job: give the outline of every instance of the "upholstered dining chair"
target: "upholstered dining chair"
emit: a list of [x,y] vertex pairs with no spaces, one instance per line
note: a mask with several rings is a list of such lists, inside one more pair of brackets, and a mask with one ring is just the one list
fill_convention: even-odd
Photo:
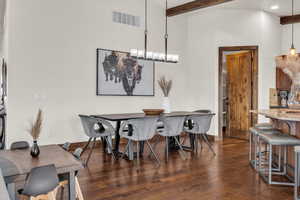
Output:
[[116,158],[115,157],[112,146],[112,137],[115,133],[115,131],[113,127],[108,121],[83,115],[79,115],[85,133],[89,138],[89,140],[86,146],[84,147],[83,152],[85,152],[85,151],[90,144],[91,140],[92,141],[92,145],[90,148],[90,152],[86,161],[85,164],[87,166],[96,143],[96,140],[99,138],[104,141],[106,141],[109,150],[112,154],[113,157]]
[[166,142],[165,149],[165,156],[167,161],[168,161],[169,153],[169,140],[170,138],[174,138],[175,141],[179,147],[181,151],[180,155],[181,155],[184,161],[186,159],[186,155],[181,144],[180,143],[177,137],[182,133],[184,127],[184,123],[186,118],[185,116],[181,116],[177,117],[173,116],[175,117],[162,117],[161,120],[163,122],[164,126],[164,128],[160,130],[158,130],[158,134],[164,137],[165,137],[165,144]]
[[11,150],[17,150],[28,149],[30,147],[28,142],[26,141],[17,141],[19,142],[15,142],[11,144],[10,149]]
[[193,112],[202,113],[212,113],[212,111],[207,109],[202,109],[204,110],[197,110]]
[[[63,198],[64,190],[65,188],[68,184],[68,174],[60,174],[59,176],[58,174],[59,180],[59,184],[61,188],[61,198]],[[78,173],[78,171],[76,171],[75,174],[75,185],[76,199],[79,200],[84,200],[80,185],[77,177]],[[76,159],[81,161],[81,157],[83,150],[82,148],[77,148],[72,154]]]
[[21,196],[22,200],[28,199],[33,200],[55,200],[56,198],[56,192],[58,188],[59,184],[58,178],[55,166],[53,165],[46,165],[48,166],[37,167],[32,169],[29,175],[26,180],[24,187],[24,188],[18,191]]
[[136,142],[137,162],[138,167],[140,162],[139,157],[140,148],[139,146],[140,142],[145,142],[151,152],[155,158],[158,165],[160,165],[160,161],[153,148],[149,142],[153,137],[156,133],[158,117],[144,117],[146,118],[138,119],[133,119],[125,121],[121,124],[120,131],[120,137],[128,139],[128,142],[125,148],[124,156],[126,153],[130,154],[131,148],[130,149],[131,145],[132,142]]
[[[194,143],[196,154],[198,151],[198,144],[200,141],[201,137],[215,156],[216,154],[213,148],[212,149],[212,144],[210,143],[208,139],[207,132],[209,131],[212,119],[214,115],[215,114],[208,114],[206,115],[192,115],[187,117],[187,120],[190,120],[192,123],[192,127],[190,126],[187,128],[185,128],[185,132],[195,136]],[[201,148],[202,150],[202,146],[201,144]]]

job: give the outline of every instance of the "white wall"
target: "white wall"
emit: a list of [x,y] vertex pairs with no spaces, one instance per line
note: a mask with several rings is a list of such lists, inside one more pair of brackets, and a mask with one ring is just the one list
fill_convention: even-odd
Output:
[[[30,140],[27,130],[30,122],[36,114],[38,107],[42,107],[45,112],[45,122],[40,144],[71,142],[86,140],[77,114],[87,114],[133,112],[138,112],[145,108],[155,108],[161,105],[161,92],[157,86],[155,97],[101,97],[95,95],[96,85],[96,48],[103,48],[127,51],[134,47],[143,48],[143,29],[117,24],[111,22],[111,14],[113,10],[125,12],[136,15],[143,15],[143,1],[137,0],[113,0],[107,1],[91,0],[87,1],[75,0],[28,0],[24,1],[16,0],[9,0],[8,39],[8,143],[18,140]],[[275,83],[274,62],[274,56],[280,52],[281,29],[279,23],[279,18],[260,11],[250,10],[230,10],[215,8],[210,8],[187,15],[170,18],[170,51],[180,54],[181,60],[178,65],[156,63],[156,79],[160,74],[165,74],[174,80],[174,86],[171,94],[172,110],[191,110],[203,108],[208,108],[218,112],[218,46],[247,45],[259,45],[259,108],[268,108],[268,88],[273,87]],[[150,7],[150,29],[149,48],[156,51],[163,51],[164,8],[152,3]],[[217,116],[216,116],[210,133],[217,135]]]
[[[8,143],[18,140],[30,140],[27,130],[30,122],[36,114],[38,107],[42,107],[45,112],[45,122],[40,142],[41,144],[71,142],[86,140],[77,114],[91,114],[133,112],[139,112],[144,108],[156,108],[161,106],[161,91],[156,87],[155,97],[106,97],[96,96],[96,48],[103,48],[128,51],[132,48],[143,48],[143,28],[138,28],[112,23],[112,11],[120,11],[136,15],[143,16],[143,0],[111,0],[107,1],[91,0],[86,1],[78,0],[28,0],[24,1],[16,0],[9,0],[9,13],[8,78],[9,82],[8,91]],[[185,102],[186,96],[186,67],[184,62],[186,39],[186,31],[187,23],[184,17],[171,18],[170,25],[170,51],[180,54],[181,62],[177,65],[156,63],[156,77],[165,74],[174,80],[174,89],[171,95],[171,103],[174,110],[188,109]],[[164,8],[152,3],[150,7],[149,48],[155,51],[164,51],[164,42],[163,38],[164,24]]]
[[[268,108],[269,98],[269,88],[275,87],[275,68],[274,57],[280,53],[281,49],[281,28],[279,22],[279,18],[271,15],[262,11],[237,9],[210,8],[200,12],[196,12],[190,15],[188,19],[188,42],[187,59],[189,62],[188,68],[189,72],[188,78],[190,91],[194,98],[189,98],[189,104],[198,107],[209,108],[217,112],[218,108],[218,48],[222,46],[234,46],[255,45],[259,46],[259,101],[259,109]],[[211,133],[217,133],[218,127],[217,119],[215,120]]]
[[4,56],[5,52],[4,53],[5,49],[5,43],[4,45],[5,37],[5,17],[6,5],[6,1],[4,0],[0,0],[0,58],[2,58]]

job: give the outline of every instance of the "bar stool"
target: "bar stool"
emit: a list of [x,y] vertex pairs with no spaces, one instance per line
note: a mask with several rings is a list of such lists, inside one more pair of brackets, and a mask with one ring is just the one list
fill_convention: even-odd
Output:
[[258,138],[260,132],[263,131],[266,133],[272,134],[272,131],[277,129],[274,129],[272,124],[270,123],[259,123],[249,129],[249,162],[251,166],[255,169],[257,169],[257,164],[258,154],[262,153],[266,153],[265,152],[267,149],[263,152],[258,152],[257,143],[258,145],[259,138],[259,136]]
[[294,194],[294,200],[300,200],[299,193],[299,182],[300,176],[299,178],[300,173],[299,172],[300,162],[299,164],[300,158],[299,159],[300,153],[300,146],[296,146],[294,147],[295,157],[295,162],[294,175],[295,179]]
[[[294,137],[287,134],[282,134],[280,131],[276,130],[271,134],[261,133],[259,135],[259,141],[258,145],[259,153],[261,148],[261,143],[265,143],[269,148],[268,157],[268,165],[266,170],[262,169],[262,165],[261,154],[259,154],[258,172],[265,182],[266,181],[268,184],[273,185],[277,185],[294,186],[296,181],[292,179],[288,176],[287,171],[287,147],[290,146],[295,146],[300,145],[300,140]],[[281,167],[280,166],[279,171],[274,172],[273,167],[273,147],[275,146],[280,146],[284,148],[284,152],[283,171],[281,171]],[[278,175],[286,177],[291,182],[285,182],[273,181],[272,179],[272,175]]]

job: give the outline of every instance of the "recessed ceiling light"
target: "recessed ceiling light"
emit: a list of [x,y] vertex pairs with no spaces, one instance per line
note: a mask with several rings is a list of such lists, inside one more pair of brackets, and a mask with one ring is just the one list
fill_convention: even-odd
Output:
[[276,10],[279,9],[279,5],[273,5],[269,8],[272,10]]

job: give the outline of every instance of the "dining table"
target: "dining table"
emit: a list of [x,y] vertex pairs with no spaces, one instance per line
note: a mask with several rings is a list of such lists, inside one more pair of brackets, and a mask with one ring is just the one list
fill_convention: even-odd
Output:
[[7,185],[7,187],[11,200],[17,200],[16,184],[25,182],[26,178],[30,172],[32,168],[39,167],[54,164],[56,168],[57,174],[68,174],[69,179],[68,182],[68,196],[69,200],[76,200],[75,183],[75,173],[81,169],[83,169],[83,165],[81,161],[77,160],[72,154],[64,150],[58,145],[45,145],[40,147],[40,155],[35,158],[30,155],[30,149],[10,150],[6,150],[0,151],[0,168],[5,181]]
[[[114,149],[114,153],[118,155],[123,155],[123,153],[119,151],[120,143],[120,135],[119,133],[121,125],[122,122],[127,120],[136,119],[141,119],[147,117],[154,117],[151,115],[145,115],[147,114],[140,112],[142,113],[121,113],[109,114],[105,114],[89,115],[92,117],[101,119],[116,123],[115,130],[115,138]],[[158,116],[160,120],[162,117],[169,117],[184,116],[186,117],[196,115],[204,115],[202,116],[211,115],[215,115],[215,113],[203,113],[199,112],[183,111],[175,111],[173,112],[167,113],[163,113],[159,115]],[[195,138],[191,133],[190,135],[190,147],[184,146],[184,150],[185,149],[191,150],[194,149],[194,142]],[[133,155],[129,155],[129,160],[133,159]],[[174,141],[174,144],[169,145],[169,147],[174,147],[175,143]],[[104,144],[104,149],[106,149],[106,147]],[[141,149],[143,149],[142,146]],[[141,154],[142,156],[142,151]]]

